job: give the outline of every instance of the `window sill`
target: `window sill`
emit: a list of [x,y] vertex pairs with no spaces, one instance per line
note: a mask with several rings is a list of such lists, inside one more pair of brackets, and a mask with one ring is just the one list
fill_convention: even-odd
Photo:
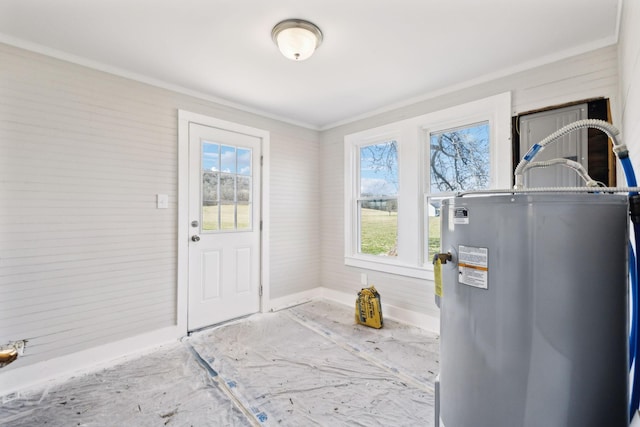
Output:
[[399,263],[398,261],[384,258],[386,257],[349,256],[345,256],[345,265],[364,269],[378,271],[391,274],[426,280],[434,280],[433,270],[426,267],[422,267],[413,265]]

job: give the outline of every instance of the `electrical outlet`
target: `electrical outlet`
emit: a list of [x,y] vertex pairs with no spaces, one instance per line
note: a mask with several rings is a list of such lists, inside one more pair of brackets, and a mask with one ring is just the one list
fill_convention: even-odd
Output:
[[366,273],[361,273],[360,276],[360,280],[362,285],[367,285],[368,283],[368,278]]

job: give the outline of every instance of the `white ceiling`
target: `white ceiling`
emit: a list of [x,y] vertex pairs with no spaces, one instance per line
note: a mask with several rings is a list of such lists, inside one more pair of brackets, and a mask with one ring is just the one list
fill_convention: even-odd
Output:
[[[617,39],[618,0],[0,0],[0,41],[32,49],[118,73],[193,93],[316,129],[324,129],[443,89],[526,68],[614,43]],[[314,56],[305,62],[295,62],[285,59],[270,38],[272,26],[286,18],[306,19],[318,25],[324,34],[324,41]]]

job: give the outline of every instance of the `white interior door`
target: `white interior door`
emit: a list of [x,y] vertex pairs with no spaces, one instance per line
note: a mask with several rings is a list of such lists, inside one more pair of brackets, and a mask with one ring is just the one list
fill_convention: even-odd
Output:
[[188,326],[190,331],[259,311],[260,305],[260,172],[261,138],[212,127],[190,123],[189,128],[189,231]]
[[[588,118],[587,103],[573,106],[550,110],[521,117],[519,125],[520,133],[520,152],[522,156],[528,152],[529,148],[562,127],[575,121]],[[544,161],[559,158],[565,158],[581,163],[587,170],[588,166],[588,130],[584,128],[567,134],[545,148],[535,157],[534,161]],[[548,168],[530,169],[525,176],[525,187],[564,187],[585,186],[584,182],[575,171],[565,167],[556,166]]]

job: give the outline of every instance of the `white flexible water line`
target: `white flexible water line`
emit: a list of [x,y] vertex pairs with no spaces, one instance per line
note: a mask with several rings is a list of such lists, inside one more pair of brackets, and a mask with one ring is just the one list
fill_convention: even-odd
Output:
[[538,143],[533,145],[518,164],[514,172],[515,178],[514,189],[522,189],[524,185],[523,178],[523,174],[525,166],[532,161],[535,156],[549,144],[569,133],[582,128],[593,128],[598,129],[604,132],[612,139],[613,145],[613,151],[617,154],[626,151],[626,146],[618,143],[617,138],[619,130],[612,125],[602,120],[590,119],[586,119],[577,121],[565,126],[548,136]]
[[536,168],[544,168],[549,167],[555,165],[561,165],[573,169],[582,178],[585,183],[587,187],[596,187],[600,184],[589,176],[587,171],[584,166],[577,162],[569,159],[563,158],[559,158],[551,160],[536,162],[527,163],[524,167],[522,171],[523,174],[531,169]]

